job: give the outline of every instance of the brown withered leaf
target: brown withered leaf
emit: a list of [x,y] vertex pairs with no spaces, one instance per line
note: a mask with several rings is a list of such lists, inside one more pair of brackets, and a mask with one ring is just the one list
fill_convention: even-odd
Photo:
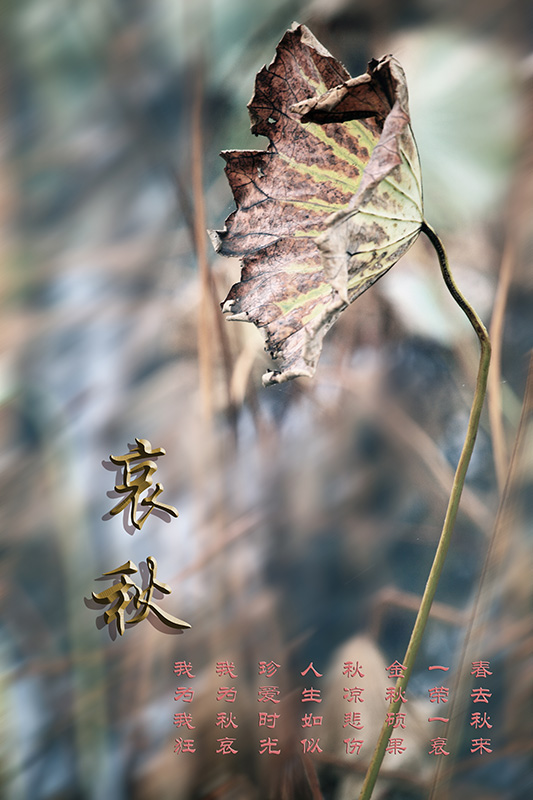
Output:
[[267,384],[314,373],[324,335],[343,309],[387,271],[413,243],[419,233],[423,218],[419,158],[410,126],[406,83],[402,68],[391,55],[370,62],[366,75],[353,79],[304,26],[295,24],[282,38],[272,63],[257,74],[254,95],[249,105],[253,134],[267,136],[270,143],[265,151],[225,151],[226,170],[237,208],[227,219],[225,230],[212,233],[216,250],[224,255],[242,257],[241,281],[232,287],[222,307],[234,319],[251,321],[266,332],[266,349],[283,364],[279,372],[267,372],[262,381]]

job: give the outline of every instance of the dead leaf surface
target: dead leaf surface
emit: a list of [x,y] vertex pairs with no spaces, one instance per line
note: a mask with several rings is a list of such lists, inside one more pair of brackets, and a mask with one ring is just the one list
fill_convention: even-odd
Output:
[[237,208],[227,219],[225,230],[212,233],[217,252],[242,258],[241,281],[232,287],[222,307],[234,319],[251,321],[266,332],[266,350],[281,361],[281,370],[264,375],[264,384],[284,381],[295,376],[313,376],[322,347],[323,336],[344,309],[392,266],[417,238],[423,219],[420,166],[410,124],[404,71],[391,55],[370,62],[366,75],[353,79],[304,26],[295,24],[280,41],[273,62],[257,74],[254,95],[249,105],[253,134],[269,137],[269,147],[262,151],[225,151],[226,170]]

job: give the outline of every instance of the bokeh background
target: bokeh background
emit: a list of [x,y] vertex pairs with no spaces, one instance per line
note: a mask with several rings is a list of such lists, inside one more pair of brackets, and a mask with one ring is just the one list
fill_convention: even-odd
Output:
[[[219,150],[267,146],[250,135],[246,108],[256,74],[294,19],[305,23],[354,76],[364,71],[369,58],[393,51],[407,72],[413,125],[421,156],[427,220],[443,235],[458,283],[491,329],[495,352],[490,391],[451,548],[408,697],[405,756],[387,756],[375,797],[527,800],[533,793],[531,387],[527,390],[528,361],[533,339],[533,116],[533,16],[525,1],[389,0],[194,0],[7,0],[2,9],[1,355],[2,519],[0,690],[0,770],[3,798],[24,799],[290,800],[355,798],[385,710],[386,664],[402,659],[437,541],[471,403],[477,360],[476,338],[443,288],[435,256],[421,240],[384,279],[352,306],[328,335],[316,378],[263,389],[260,376],[268,366],[260,331],[221,319],[219,305],[239,275],[239,264],[214,255],[204,229],[220,228],[233,206]],[[130,559],[138,564],[151,555],[158,559],[158,578],[173,588],[160,606],[194,626],[183,634],[163,633],[147,620],[117,637],[88,603],[101,575]],[[104,467],[110,454],[122,455],[138,436],[166,449],[156,476],[166,487],[161,499],[178,507],[179,519],[152,518],[132,536],[119,517],[108,519],[115,474]],[[280,693],[280,756],[259,755],[258,660],[278,661]],[[470,754],[470,661],[490,660],[491,720],[492,753]],[[444,730],[426,722],[430,664],[448,664],[453,723],[448,732],[449,757],[429,757],[430,739]],[[351,658],[366,667],[361,756],[345,756],[343,714],[356,708],[342,700],[342,662]],[[300,689],[311,684],[299,674],[312,662],[323,677],[312,682],[323,691],[320,752],[303,758]],[[235,704],[237,755],[217,755],[216,689],[229,680],[239,689]],[[176,660],[193,664],[195,697],[190,706],[174,701]],[[194,734],[196,754],[174,753],[175,738]],[[238,678],[221,680],[214,667],[219,660],[233,661]],[[192,712],[194,732],[173,725],[175,712]]]

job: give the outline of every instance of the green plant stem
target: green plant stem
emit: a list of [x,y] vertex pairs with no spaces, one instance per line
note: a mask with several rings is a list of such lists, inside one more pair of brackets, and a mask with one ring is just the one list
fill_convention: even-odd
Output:
[[432,243],[437,253],[442,274],[447,287],[454,299],[467,316],[475,331],[480,343],[480,358],[475,391],[465,440],[455,474],[442,531],[403,663],[404,669],[396,684],[396,699],[390,705],[371,761],[365,777],[359,800],[370,800],[381,766],[392,730],[392,726],[388,724],[388,713],[398,713],[402,703],[401,695],[406,689],[419,649],[450,542],[468,467],[476,439],[482,407],[485,398],[491,350],[489,336],[482,322],[459,290],[450,271],[448,260],[442,243],[433,229],[424,221],[421,229]]

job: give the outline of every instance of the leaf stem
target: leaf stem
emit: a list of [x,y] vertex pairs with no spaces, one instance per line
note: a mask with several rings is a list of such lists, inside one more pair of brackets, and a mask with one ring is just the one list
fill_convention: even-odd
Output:
[[[465,440],[456,470],[443,527],[435,555],[403,662],[404,669],[396,684],[396,699],[389,706],[388,713],[397,713],[402,703],[401,695],[406,689],[419,649],[450,543],[468,467],[476,439],[481,412],[485,397],[491,350],[490,340],[484,325],[459,290],[452,276],[443,244],[433,229],[424,221],[421,228],[435,248],[444,280],[451,295],[466,315],[475,331],[480,343],[480,358],[474,396]],[[392,730],[392,726],[388,724],[386,717],[373,755],[366,774],[359,800],[370,800],[381,766]]]

